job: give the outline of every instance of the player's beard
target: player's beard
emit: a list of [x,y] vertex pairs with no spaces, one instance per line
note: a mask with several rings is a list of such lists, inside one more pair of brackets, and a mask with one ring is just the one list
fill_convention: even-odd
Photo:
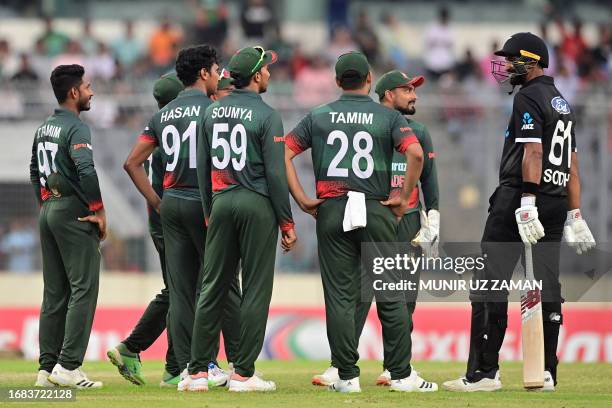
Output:
[[87,97],[89,98],[80,98],[78,106],[79,111],[89,111],[91,107],[91,102],[90,104],[91,98],[92,97]]
[[404,115],[414,115],[416,111],[415,104],[411,102],[404,106],[400,106],[396,107],[396,111],[397,110]]
[[509,81],[511,85],[518,86],[519,86],[523,85],[526,81],[527,74],[519,74],[513,73],[510,77]]

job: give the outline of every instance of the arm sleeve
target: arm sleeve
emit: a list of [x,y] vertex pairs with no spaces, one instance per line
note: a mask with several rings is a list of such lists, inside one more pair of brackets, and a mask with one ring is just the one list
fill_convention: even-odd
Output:
[[204,120],[200,122],[201,124],[200,138],[197,142],[197,164],[196,171],[203,209],[206,222],[210,216],[210,213],[212,205],[212,191],[211,168],[211,159],[209,139],[206,126],[206,114]]
[[516,127],[514,130],[515,138],[515,143],[542,143],[543,114],[540,108],[536,102],[523,94],[519,93],[515,96],[513,107],[513,121]]
[[32,186],[39,205],[42,205],[41,186],[38,167],[37,154],[37,146],[36,139],[35,137],[33,142],[31,159],[30,166],[30,181]]
[[413,130],[409,125],[405,118],[396,111],[391,124],[391,134],[393,139],[393,143],[396,150],[400,153],[404,154],[409,146],[414,143],[419,143],[418,139]]
[[299,154],[306,150],[312,146],[311,126],[312,122],[311,115],[310,113],[302,119],[291,132],[288,133],[285,137],[285,143],[294,153]]
[[159,146],[159,141],[155,132],[153,125],[153,119],[151,119],[151,120],[141,133],[138,139],[138,140],[153,144],[157,146]]
[[79,184],[84,194],[88,204],[90,211],[97,211],[103,208],[103,204],[97,174],[94,165],[90,131],[87,126],[82,125],[73,129],[71,134],[69,148],[70,156],[76,167],[79,180]]
[[265,175],[268,186],[270,199],[276,215],[277,221],[282,231],[286,231],[292,229],[294,225],[289,199],[289,190],[287,181],[284,157],[285,150],[283,141],[287,140],[282,135],[284,134],[282,122],[278,112],[273,112],[264,123],[261,142],[265,171]]
[[421,189],[423,193],[426,210],[432,209],[439,210],[439,189],[437,177],[436,160],[435,161],[436,154],[434,150],[431,137],[427,129],[423,128],[419,138],[420,143],[423,149],[424,157],[423,169],[420,177]]

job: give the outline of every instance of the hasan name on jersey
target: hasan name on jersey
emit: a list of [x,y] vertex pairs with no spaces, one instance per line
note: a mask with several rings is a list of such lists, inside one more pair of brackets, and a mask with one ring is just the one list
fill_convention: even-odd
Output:
[[178,119],[188,117],[196,117],[200,115],[200,106],[189,106],[183,107],[179,106],[167,111],[162,112],[160,116],[160,124],[170,120]]

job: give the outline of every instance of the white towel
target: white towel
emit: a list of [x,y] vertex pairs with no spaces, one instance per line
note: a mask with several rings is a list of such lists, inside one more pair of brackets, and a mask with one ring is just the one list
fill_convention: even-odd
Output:
[[348,199],[346,204],[343,222],[343,231],[345,232],[353,230],[358,228],[362,228],[366,226],[367,220],[366,204],[365,199],[365,194],[360,192],[348,191]]

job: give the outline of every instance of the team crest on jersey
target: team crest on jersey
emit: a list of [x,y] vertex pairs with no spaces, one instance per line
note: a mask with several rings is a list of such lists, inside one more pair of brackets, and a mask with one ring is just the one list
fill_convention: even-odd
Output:
[[522,120],[523,124],[521,128],[521,130],[533,130],[534,128],[533,119],[529,113],[527,112],[523,114]]
[[561,114],[569,114],[570,112],[570,107],[566,100],[559,96],[557,96],[551,100],[551,104],[554,109]]

